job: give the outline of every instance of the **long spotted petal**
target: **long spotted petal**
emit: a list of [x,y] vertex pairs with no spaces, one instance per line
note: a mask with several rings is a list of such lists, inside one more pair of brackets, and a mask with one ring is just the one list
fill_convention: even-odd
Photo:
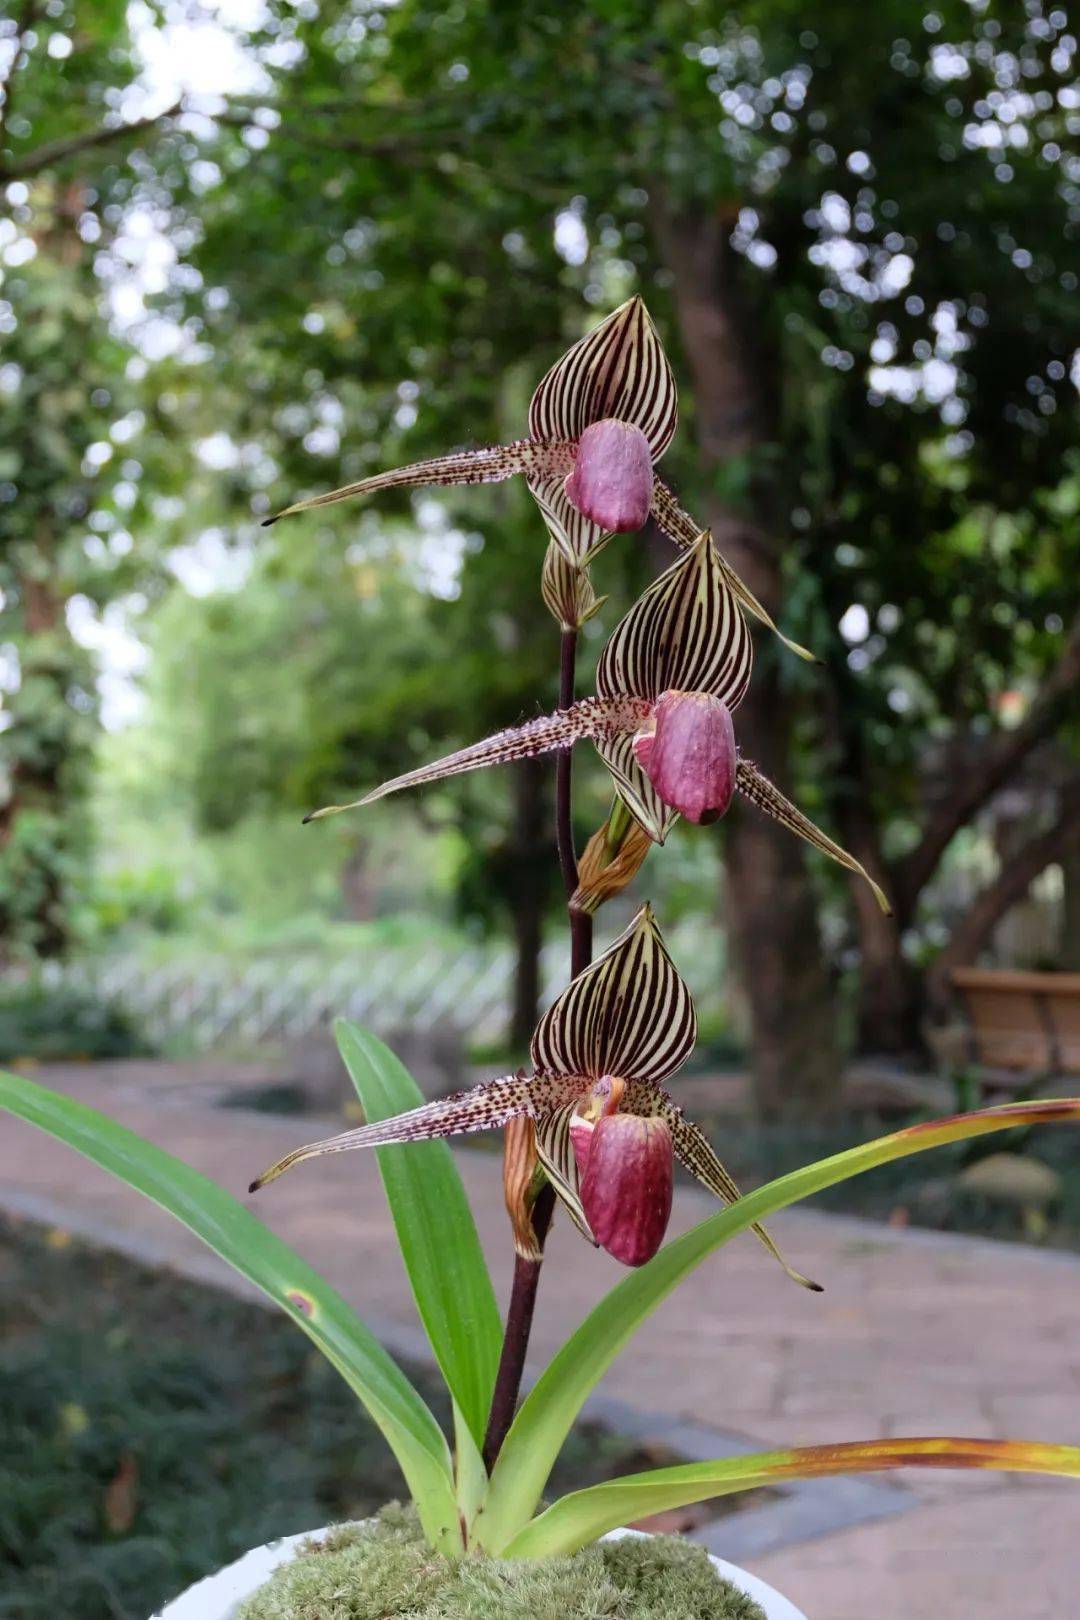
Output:
[[595,615],[607,601],[607,597],[597,597],[586,567],[573,567],[561,549],[553,541],[548,544],[541,576],[541,593],[545,604],[563,630],[577,630]]
[[570,1124],[580,1098],[576,1098],[538,1121],[536,1129],[537,1154],[559,1198],[582,1235],[596,1247],[596,1242],[581,1202],[579,1174],[570,1134]]
[[[643,302],[635,296],[572,347],[541,381],[529,407],[529,433],[536,441],[576,440],[587,426],[610,416],[639,427],[647,437],[654,462],[666,451],[677,426],[677,388],[663,348]],[[577,511],[566,496],[561,476],[536,474],[528,482],[553,539],[570,563],[579,567],[596,555],[611,535]]]
[[597,1079],[609,1075],[631,1080],[659,1082],[676,1071],[691,1053],[696,1037],[696,1017],[691,996],[669,957],[649,905],[642,907],[627,930],[587,969],[564,990],[541,1019],[532,1041],[532,1060],[537,1071],[578,1074]]
[[336,490],[291,505],[264,521],[264,527],[299,512],[356,497],[394,489],[477,484],[502,482],[522,472],[532,477],[565,478],[574,466],[575,446],[571,443],[540,443],[533,439],[450,454],[374,475]]
[[[675,1153],[685,1168],[704,1186],[725,1204],[735,1204],[741,1196],[740,1190],[717,1156],[708,1140],[697,1125],[690,1121],[666,1094],[659,1094],[663,1099],[658,1111],[670,1128]],[[764,1227],[755,1222],[751,1229],[792,1280],[811,1291],[820,1292],[820,1286],[789,1266]]]
[[748,761],[740,760],[737,766],[736,784],[739,791],[765,813],[849,870],[861,876],[870,886],[883,912],[891,916],[891,906],[884,892],[856,859],[825,834]]
[[586,698],[567,708],[508,729],[432,763],[388,781],[355,802],[324,807],[308,814],[306,823],[369,804],[398,791],[494,765],[524,759],[567,748],[582,738],[601,740],[638,730],[650,710],[644,700]]
[[[681,547],[688,548],[694,544],[700,531],[700,525],[682,508],[671,488],[658,477],[654,481],[651,515],[659,528]],[[782,633],[765,608],[724,558],[720,557],[720,565],[727,583],[743,607],[778,635],[781,641],[800,658],[813,663],[822,662],[815,655]]]
[[692,548],[652,583],[615,628],[601,656],[597,673],[597,691],[603,698],[625,693],[654,700],[667,689],[708,693],[735,710],[749,684],[753,658],[751,638],[743,614],[726,580],[710,535],[705,530],[696,539]]
[[563,1074],[517,1075],[494,1080],[377,1123],[357,1127],[334,1136],[293,1150],[254,1180],[249,1190],[254,1192],[305,1160],[341,1152],[466,1134],[500,1127],[513,1117],[538,1118],[579,1097],[586,1082]]

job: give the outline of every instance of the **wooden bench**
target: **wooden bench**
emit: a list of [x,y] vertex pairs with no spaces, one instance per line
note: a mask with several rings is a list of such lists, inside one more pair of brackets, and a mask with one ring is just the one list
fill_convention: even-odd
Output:
[[982,1069],[984,1084],[1006,1088],[1017,1084],[1023,1074],[1031,1078],[1080,1074],[1080,973],[1032,972],[965,967],[953,970],[949,979],[965,1010],[970,1058]]

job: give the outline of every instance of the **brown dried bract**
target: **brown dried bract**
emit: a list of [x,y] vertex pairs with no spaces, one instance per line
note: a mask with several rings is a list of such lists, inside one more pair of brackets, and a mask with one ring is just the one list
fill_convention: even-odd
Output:
[[638,872],[652,844],[651,838],[635,820],[630,822],[613,854],[610,847],[610,819],[590,839],[578,862],[578,886],[570,900],[571,909],[593,915],[604,902],[623,891]]
[[504,1126],[504,1166],[503,1173],[504,1199],[513,1230],[515,1251],[521,1258],[539,1262],[542,1258],[542,1249],[537,1241],[532,1221],[532,1211],[536,1196],[543,1179],[536,1150],[536,1130],[534,1122],[526,1117],[515,1117]]

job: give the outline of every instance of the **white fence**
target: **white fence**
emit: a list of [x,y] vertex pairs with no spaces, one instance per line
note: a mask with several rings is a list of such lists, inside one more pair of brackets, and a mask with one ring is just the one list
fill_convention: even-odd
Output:
[[[516,956],[510,945],[460,942],[447,946],[445,934],[434,943],[264,956],[194,955],[162,960],[140,950],[46,963],[28,980],[14,971],[0,975],[0,988],[24,982],[72,992],[128,1013],[153,1044],[204,1053],[223,1046],[247,1048],[266,1043],[300,1043],[343,1015],[387,1037],[406,1029],[420,1036],[433,1032],[458,1033],[470,1044],[500,1040],[508,1031]],[[725,981],[723,933],[708,918],[681,919],[668,933],[667,943],[701,1010],[715,1005]],[[545,1007],[567,981],[569,957],[564,931],[557,930],[541,956],[541,1000]],[[598,933],[596,949],[601,950],[626,922],[627,915],[613,917],[609,926]]]
[[[224,1044],[257,1045],[264,1042],[299,1041],[328,1026],[336,1016],[350,1017],[385,1035],[407,1026],[417,1033],[454,1028],[472,1040],[498,1039],[504,1032],[509,1014],[515,958],[511,948],[467,945],[456,953],[393,949],[351,954],[347,959],[304,958],[240,960],[210,957],[173,963],[149,963],[137,954],[46,964],[40,978],[48,987],[79,992],[127,1011],[155,1045],[176,1040],[203,1052]],[[565,974],[565,949],[555,945],[544,951],[542,969],[547,995],[554,993]]]

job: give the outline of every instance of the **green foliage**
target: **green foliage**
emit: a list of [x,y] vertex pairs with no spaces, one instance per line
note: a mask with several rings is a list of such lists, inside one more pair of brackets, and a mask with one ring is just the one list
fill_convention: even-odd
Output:
[[460,1561],[433,1560],[411,1515],[392,1507],[373,1524],[340,1527],[324,1545],[309,1544],[279,1570],[259,1592],[240,1606],[240,1620],[431,1620],[517,1620],[524,1614],[539,1620],[726,1620],[761,1620],[761,1607],[718,1577],[704,1550],[675,1537],[633,1538],[590,1548],[573,1556],[515,1564],[474,1556]]
[[[153,548],[145,544],[137,552],[125,522],[136,524],[143,513],[136,488],[142,469],[130,440],[140,419],[126,369],[132,351],[112,332],[87,243],[97,239],[111,203],[107,187],[93,194],[101,215],[92,213],[88,182],[64,188],[43,184],[31,206],[24,202],[11,209],[8,268],[0,268],[0,318],[4,332],[0,390],[0,631],[5,667],[0,686],[0,939],[7,954],[57,954],[68,941],[72,912],[86,883],[89,845],[85,807],[97,728],[98,700],[93,662],[72,632],[77,620],[84,631],[109,604],[138,585],[153,589]],[[28,63],[8,87],[17,104],[5,127],[9,136],[61,127],[79,110],[57,94],[56,76],[68,78],[73,92],[123,81],[122,22],[118,9],[108,4],[87,28],[85,48],[50,66],[50,89]],[[39,49],[71,19],[63,6],[34,35]],[[123,517],[112,499],[123,484]]]
[[[501,1322],[484,1255],[461,1179],[448,1145],[443,1140],[378,1149],[377,1160],[417,1309],[466,1431],[458,1434],[459,1453],[469,1433],[479,1450],[483,1442],[502,1342]],[[368,1122],[389,1118],[423,1104],[425,1097],[401,1063],[385,1045],[366,1030],[340,1019],[334,1033]]]
[[165,1208],[264,1293],[305,1331],[355,1392],[394,1450],[433,1545],[453,1546],[458,1539],[458,1524],[451,1491],[450,1459],[445,1440],[427,1406],[369,1330],[315,1272],[228,1193],[164,1151],[84,1105],[16,1076],[0,1074],[0,1106],[54,1135]]
[[151,1047],[128,1014],[92,995],[68,987],[56,988],[43,978],[33,977],[25,982],[0,985],[0,1062],[12,1062],[26,1058],[47,1062],[69,1059],[112,1059],[146,1055]]
[[[694,510],[715,494],[781,538],[788,588],[784,625],[827,657],[827,673],[783,663],[807,808],[835,821],[870,807],[888,856],[915,841],[940,748],[997,715],[1004,691],[1030,692],[1059,655],[1068,582],[1079,564],[1067,373],[1075,233],[1059,89],[1068,70],[1053,24],[1003,6],[946,5],[914,38],[903,5],[866,9],[846,0],[812,20],[784,0],[687,8],[626,3],[586,12],[555,0],[519,16],[474,0],[454,11],[410,0],[359,38],[271,7],[264,42],[298,33],[304,55],[275,76],[281,120],[260,152],[246,150],[244,128],[223,130],[218,163],[230,182],[186,202],[204,229],[195,257],[215,307],[196,296],[225,378],[260,377],[237,395],[235,433],[269,447],[280,476],[274,493],[251,484],[257,509],[417,456],[521,432],[523,397],[590,305],[604,310],[631,289],[643,291],[672,350],[683,391],[684,426],[665,465]],[[520,604],[534,604],[539,543],[534,515],[518,543],[518,493],[484,490],[440,496],[445,510],[485,540],[465,561],[453,624],[433,620],[430,665],[438,679],[467,646],[469,684],[431,735],[438,752],[548,701],[551,681],[519,664],[515,686],[506,685],[505,598],[513,590],[516,660],[533,640]],[[718,241],[717,317],[744,334],[772,423],[771,440],[718,465],[708,446],[695,453],[691,355],[679,352],[680,290],[670,217]],[[406,503],[393,498],[304,516],[271,532],[270,545],[317,554],[337,543],[363,549]],[[644,575],[644,547],[616,541],[596,567],[616,606]],[[442,796],[474,817],[473,849],[487,855],[489,813],[459,786]],[[310,755],[326,801],[357,779]],[[852,603],[867,608],[867,634],[846,645],[836,628]],[[1011,133],[993,111],[1014,90],[1025,105]],[[565,257],[552,239],[557,220],[577,222],[578,241]],[[473,898],[492,874],[485,859],[463,876]],[[403,741],[390,706],[385,743]],[[332,418],[339,447],[314,431]]]
[[[161,553],[211,536],[221,552],[255,555],[242,593],[168,602],[154,640],[151,723],[167,739],[161,784],[190,799],[201,830],[243,828],[252,808],[311,807],[552,702],[552,630],[535,594],[543,537],[527,495],[511,486],[311,515],[258,538],[253,517],[276,502],[417,455],[520,433],[530,385],[589,316],[637,288],[645,293],[677,362],[685,420],[667,467],[692,507],[716,493],[781,536],[789,584],[784,624],[828,655],[827,675],[784,663],[809,809],[839,819],[853,806],[872,806],[889,853],[912,843],[924,802],[927,746],[984,725],[1005,691],[1030,690],[1059,653],[1064,600],[1078,564],[1067,386],[1073,233],[1058,22],[999,5],[945,5],[915,38],[899,0],[873,10],[842,0],[812,24],[787,0],[646,6],[634,0],[587,11],[553,0],[518,16],[474,0],[454,10],[415,0],[359,21],[337,6],[306,17],[274,0],[241,46],[266,71],[266,91],[235,97],[224,119],[166,119],[34,168],[8,217],[37,256],[3,269],[5,367],[0,388],[0,637],[24,668],[9,702],[4,764],[38,750],[47,709],[69,774],[25,781],[8,805],[17,830],[0,844],[0,922],[18,948],[57,949],[85,898],[84,786],[96,704],[91,673],[62,622],[67,603],[151,602],[162,592]],[[68,0],[40,18],[14,72],[0,151],[4,179],[53,141],[96,130],[104,106],[140,109],[126,8]],[[695,447],[690,355],[680,352],[678,271],[666,220],[722,224],[723,286],[771,406],[771,441],[718,461]],[[489,923],[519,909],[532,855],[508,829],[509,782],[430,795],[429,816],[470,838],[451,863],[465,910]],[[149,366],[107,324],[98,282],[120,274],[116,241],[132,208],[152,211],[180,258],[155,308],[194,348]],[[620,540],[597,564],[598,582],[620,606],[651,567],[644,546]],[[38,705],[25,672],[38,637],[57,637],[62,657]],[[853,602],[869,612],[867,637],[848,648],[835,628]],[[45,586],[52,627],[26,625],[29,582]],[[212,467],[197,449],[212,425],[232,453]],[[1024,104],[1009,126],[994,111],[1014,92]],[[581,809],[582,832],[603,814],[599,794]]]

